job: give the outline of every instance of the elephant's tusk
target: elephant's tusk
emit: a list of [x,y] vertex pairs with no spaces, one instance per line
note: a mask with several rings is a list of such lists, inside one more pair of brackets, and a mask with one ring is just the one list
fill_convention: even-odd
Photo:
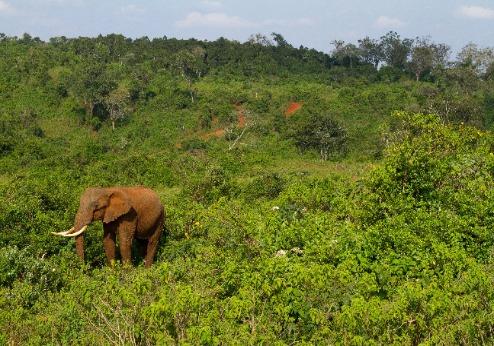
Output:
[[62,236],[68,234],[69,234],[74,231],[74,227],[72,227],[72,228],[66,231],[58,232],[50,232],[54,235],[57,235]]
[[73,237],[77,236],[81,234],[86,230],[87,226],[88,225],[84,226],[78,231],[73,233],[60,234],[63,236],[66,237]]

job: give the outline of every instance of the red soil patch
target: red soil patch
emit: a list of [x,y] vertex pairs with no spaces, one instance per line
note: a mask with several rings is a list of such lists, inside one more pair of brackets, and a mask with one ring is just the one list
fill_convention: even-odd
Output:
[[302,103],[296,102],[291,102],[288,107],[285,111],[285,117],[288,118],[290,117],[297,111],[301,108],[302,108]]
[[[235,104],[235,106],[237,117],[237,126],[240,128],[244,128],[246,125],[246,121],[245,112],[241,105],[239,104]],[[204,140],[207,140],[214,137],[217,138],[223,137],[225,133],[225,129],[223,128],[218,128],[214,130],[206,133],[205,133],[199,136]],[[218,117],[213,115],[211,123],[212,127],[216,127],[218,125],[219,121]]]
[[206,140],[213,137],[219,138],[223,136],[225,132],[225,130],[221,128],[220,128],[213,131],[206,133],[202,135],[201,136],[202,139]]
[[220,129],[215,130],[214,132],[214,136],[217,137],[222,137],[224,135],[225,131],[225,130],[220,128]]

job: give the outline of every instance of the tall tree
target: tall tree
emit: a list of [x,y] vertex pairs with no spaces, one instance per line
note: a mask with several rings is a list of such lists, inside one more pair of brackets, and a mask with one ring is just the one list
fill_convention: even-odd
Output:
[[273,43],[269,38],[264,35],[260,33],[256,33],[258,34],[253,34],[249,37],[247,42],[254,45],[259,45],[267,47],[273,45]]
[[370,37],[366,37],[358,41],[359,45],[359,49],[361,58],[364,63],[372,64],[377,70],[380,62],[383,62],[384,56],[381,44],[377,40],[368,38]]
[[473,68],[479,76],[483,75],[489,70],[490,65],[494,63],[494,48],[489,47],[481,48],[477,45],[473,43],[470,43],[463,48],[458,55],[458,61],[461,66]]
[[71,79],[70,88],[75,97],[81,100],[86,112],[86,120],[88,121],[94,114],[94,109],[97,103],[103,102],[104,97],[116,86],[115,81],[111,80],[107,74],[105,65],[97,59],[83,59],[83,61],[76,65],[73,71]]
[[205,69],[204,59],[206,52],[203,47],[197,46],[191,49],[184,49],[179,51],[175,56],[175,66],[178,70],[183,79],[187,82],[192,102],[194,102],[194,98],[193,83],[196,79],[200,78],[202,74]]
[[271,35],[273,39],[274,42],[276,43],[278,47],[291,47],[291,46],[281,34],[273,32]]
[[359,62],[360,52],[357,46],[353,44],[349,43],[348,44],[341,40],[335,40],[330,43],[334,46],[332,53],[332,57],[341,65],[346,66],[351,68]]
[[416,38],[411,49],[411,59],[409,63],[409,68],[414,74],[417,82],[420,78],[425,73],[446,65],[450,48],[444,44],[438,44],[431,42],[429,38]]
[[109,118],[112,124],[112,130],[115,130],[115,125],[116,121],[124,118],[129,109],[130,96],[130,92],[126,86],[122,85],[112,91],[105,97],[104,102],[109,114]]
[[381,37],[380,42],[382,49],[384,60],[388,66],[391,66],[399,69],[404,70],[411,52],[411,48],[413,44],[413,40],[406,38],[402,40],[397,32],[390,31],[385,35]]

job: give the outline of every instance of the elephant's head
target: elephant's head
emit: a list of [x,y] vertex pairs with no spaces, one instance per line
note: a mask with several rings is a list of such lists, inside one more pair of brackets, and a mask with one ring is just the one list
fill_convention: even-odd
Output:
[[83,194],[80,199],[80,205],[74,221],[74,225],[70,230],[52,234],[68,237],[75,237],[82,234],[90,223],[96,220],[101,220],[105,223],[108,223],[127,213],[132,208],[129,200],[125,193],[117,189],[93,188],[88,188]]

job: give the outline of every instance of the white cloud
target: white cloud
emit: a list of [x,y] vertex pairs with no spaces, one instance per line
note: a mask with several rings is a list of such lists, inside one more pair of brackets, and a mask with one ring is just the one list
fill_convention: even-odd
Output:
[[312,18],[304,17],[292,20],[274,19],[269,19],[261,21],[252,21],[236,16],[230,16],[224,13],[217,12],[211,13],[190,12],[184,19],[180,20],[175,23],[178,27],[210,27],[233,28],[250,28],[272,26],[294,27],[307,26],[311,26],[315,24],[315,22]]
[[465,17],[481,19],[494,19],[494,9],[478,6],[463,6],[459,8],[458,13],[463,16]]
[[8,3],[6,1],[0,0],[0,13],[3,13],[13,11],[13,7]]
[[402,27],[405,23],[401,21],[401,20],[397,18],[393,18],[385,16],[382,16],[378,17],[374,24],[379,28],[390,29]]
[[233,28],[239,28],[254,27],[258,26],[258,23],[252,22],[237,16],[230,16],[224,13],[208,13],[204,14],[199,12],[191,12],[182,20],[177,21],[176,24],[179,27],[210,27]]

